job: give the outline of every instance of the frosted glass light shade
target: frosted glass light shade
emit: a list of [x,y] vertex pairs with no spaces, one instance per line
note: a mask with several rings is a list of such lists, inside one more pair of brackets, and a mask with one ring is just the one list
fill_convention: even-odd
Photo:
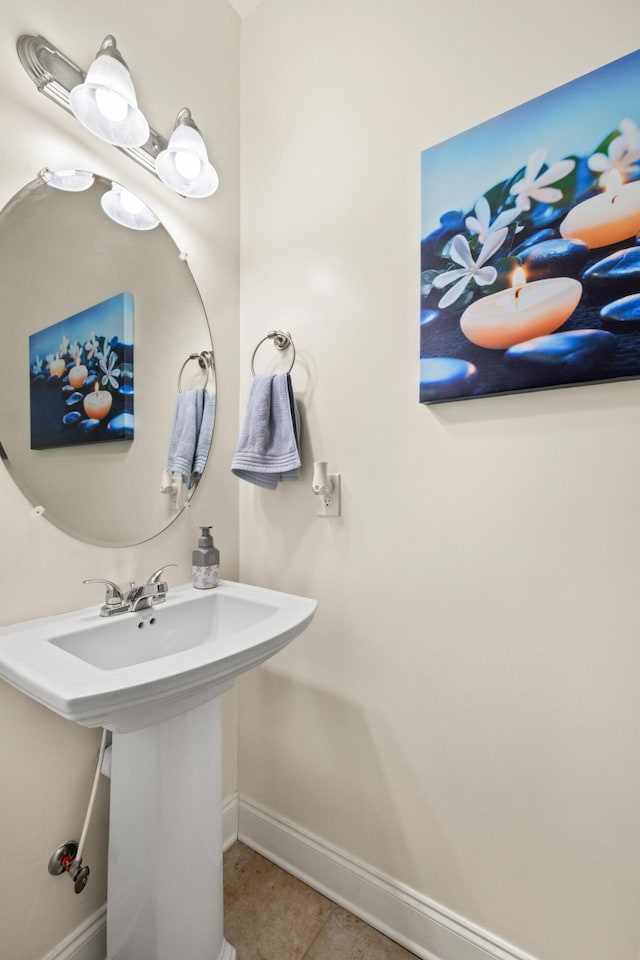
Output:
[[90,188],[94,182],[94,175],[87,171],[72,169],[52,171],[46,169],[41,172],[41,177],[48,186],[57,189],[70,192],[80,192]]
[[151,230],[158,226],[160,221],[150,208],[134,194],[119,184],[113,183],[111,189],[103,194],[100,201],[103,211],[115,222],[130,229],[143,230]]
[[121,147],[135,147],[144,145],[149,137],[149,126],[138,106],[132,81],[126,66],[120,57],[112,37],[107,37],[96,58],[89,68],[84,82],[74,87],[69,95],[72,112],[83,125],[102,140]]
[[180,114],[176,126],[171,136],[166,149],[160,153],[156,159],[156,172],[161,181],[181,195],[194,198],[202,198],[212,195],[219,187],[219,176],[209,161],[204,140],[189,115],[186,119],[180,119]]

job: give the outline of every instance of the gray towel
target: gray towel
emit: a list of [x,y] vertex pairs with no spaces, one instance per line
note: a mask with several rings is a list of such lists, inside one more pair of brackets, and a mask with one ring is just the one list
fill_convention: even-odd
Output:
[[180,473],[186,486],[191,486],[192,472],[198,439],[203,418],[204,394],[204,389],[194,389],[178,394],[172,430],[170,438],[167,469],[169,473]]
[[203,472],[209,452],[212,438],[216,407],[216,394],[210,394],[205,391],[202,419],[198,435],[193,467],[193,481],[197,480]]
[[242,479],[268,489],[275,489],[279,481],[299,479],[301,466],[300,451],[300,420],[289,373],[264,376],[257,376],[253,379],[244,423],[231,466],[232,472]]

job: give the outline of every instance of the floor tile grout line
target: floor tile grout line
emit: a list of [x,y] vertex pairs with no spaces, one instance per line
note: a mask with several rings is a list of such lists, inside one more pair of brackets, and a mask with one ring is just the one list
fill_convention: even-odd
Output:
[[[335,939],[336,935],[348,934],[355,947],[356,941],[367,942],[368,932],[381,939],[380,948],[387,959],[388,947],[392,949],[388,956],[408,960],[419,960],[416,956],[392,938],[373,927],[364,920],[351,913],[345,908],[320,891],[315,889],[263,855],[246,847],[250,851],[249,856],[234,860],[234,879],[238,879],[237,874],[246,874],[253,861],[263,862],[270,869],[262,876],[263,885],[267,879],[273,894],[276,890],[278,878],[282,875],[327,904],[326,915],[313,917],[314,909],[305,915],[313,922],[306,924],[307,930],[300,929],[295,951],[287,954],[291,960],[312,960],[313,955],[324,958],[328,957],[327,950],[335,950],[336,946]],[[245,944],[249,952],[243,955],[246,960],[280,960],[270,950],[266,956],[259,948],[259,937],[257,943],[254,938]],[[341,914],[356,921],[349,932],[341,918]],[[236,907],[240,901],[241,890],[237,889],[234,896]],[[342,955],[338,949],[339,956],[331,954],[333,960],[339,960]],[[376,957],[378,955],[377,941],[374,941]],[[347,949],[348,956],[353,956],[351,950]],[[337,924],[335,931],[330,927]],[[382,960],[382,952],[378,959]],[[362,956],[358,949],[358,955]]]
[[332,905],[331,909],[307,946],[305,951],[300,960],[307,960],[310,951],[322,932],[323,932],[330,919],[339,908],[339,905],[332,901],[330,901]]

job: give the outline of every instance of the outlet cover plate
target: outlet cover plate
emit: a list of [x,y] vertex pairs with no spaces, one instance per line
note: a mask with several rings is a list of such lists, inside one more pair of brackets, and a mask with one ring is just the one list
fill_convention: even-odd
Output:
[[328,474],[329,479],[333,484],[333,489],[331,493],[327,495],[321,495],[318,497],[319,501],[319,508],[317,514],[318,517],[341,517],[340,474]]

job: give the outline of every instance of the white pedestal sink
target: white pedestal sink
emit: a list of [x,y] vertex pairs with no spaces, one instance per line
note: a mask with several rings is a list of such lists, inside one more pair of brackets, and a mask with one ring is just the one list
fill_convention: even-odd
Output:
[[60,715],[87,726],[102,726],[113,731],[107,915],[107,960],[235,960],[235,951],[223,937],[220,694],[232,686],[237,676],[274,655],[308,626],[317,606],[313,600],[226,581],[214,590],[198,591],[187,585],[172,589],[165,603],[138,613],[100,619],[96,607],[0,628],[0,677]]
[[223,936],[220,698],[215,699],[161,723],[126,734],[113,734],[107,913],[107,960],[234,960],[235,952]]

